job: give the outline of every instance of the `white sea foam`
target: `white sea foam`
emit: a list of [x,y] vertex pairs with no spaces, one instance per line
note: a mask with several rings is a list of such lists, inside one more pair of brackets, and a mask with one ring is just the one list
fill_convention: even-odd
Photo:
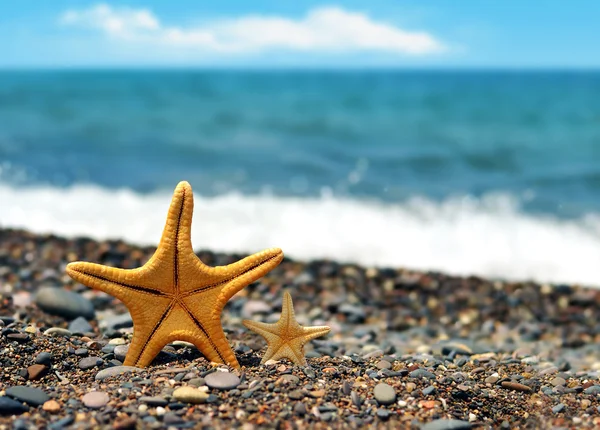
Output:
[[[600,215],[589,215],[578,220],[562,220],[525,214],[519,210],[518,201],[509,195],[491,195],[479,200],[467,197],[451,198],[440,204],[418,197],[401,204],[387,204],[326,197],[309,199],[230,194],[211,198],[196,195],[192,242],[196,248],[235,252],[253,252],[272,246],[281,247],[288,256],[299,259],[330,258],[367,265],[432,269],[463,275],[474,274],[508,279],[579,283],[600,286]],[[67,189],[44,187],[18,189],[0,184],[0,226],[24,228],[37,233],[54,233],[71,237],[81,235],[97,238],[121,238],[139,244],[156,244],[159,240],[171,193],[143,195],[127,190],[109,190],[92,186],[77,186]]]

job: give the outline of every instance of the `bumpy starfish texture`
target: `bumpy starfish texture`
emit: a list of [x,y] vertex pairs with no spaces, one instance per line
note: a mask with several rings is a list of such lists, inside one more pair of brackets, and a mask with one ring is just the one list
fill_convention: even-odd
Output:
[[103,291],[121,300],[130,311],[134,326],[133,339],[123,364],[141,367],[148,366],[165,345],[175,340],[183,340],[194,344],[207,359],[239,368],[239,364],[225,336],[221,323],[221,312],[230,298],[246,286],[263,276],[279,264],[283,258],[283,253],[279,248],[268,249],[226,266],[211,267],[204,265],[194,253],[191,242],[191,227],[193,208],[193,195],[191,187],[187,182],[180,182],[176,188],[171,203],[165,227],[158,248],[146,264],[139,268],[129,270],[116,268],[85,262],[70,263],[67,267],[67,273],[75,280],[94,289]]
[[287,358],[298,366],[306,366],[307,362],[304,353],[304,345],[311,340],[323,336],[329,332],[330,328],[326,326],[304,327],[298,324],[295,317],[291,295],[286,291],[284,294],[282,310],[280,318],[278,322],[274,324],[270,324],[248,320],[244,320],[243,323],[248,329],[262,336],[268,342],[268,348],[261,362],[263,364],[270,359],[277,360],[283,358]]

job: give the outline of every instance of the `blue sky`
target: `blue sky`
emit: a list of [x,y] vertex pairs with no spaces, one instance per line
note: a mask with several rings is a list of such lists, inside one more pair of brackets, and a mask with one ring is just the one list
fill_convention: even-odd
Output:
[[72,67],[426,67],[439,68],[600,68],[600,0],[437,0],[427,1],[377,0],[311,1],[293,0],[178,1],[144,0],[91,2],[68,0],[21,0],[0,2],[0,68]]

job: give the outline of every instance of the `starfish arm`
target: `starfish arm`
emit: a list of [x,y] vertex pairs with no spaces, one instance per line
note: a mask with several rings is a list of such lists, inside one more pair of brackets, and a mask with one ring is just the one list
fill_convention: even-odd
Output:
[[159,244],[155,253],[145,266],[152,267],[159,266],[169,272],[172,272],[174,277],[173,282],[177,280],[179,265],[179,259],[180,255],[193,254],[193,250],[191,242],[191,228],[194,202],[192,189],[188,182],[182,181],[177,186],[174,191],[168,212],[167,218]]
[[238,292],[248,285],[261,278],[277,266],[283,260],[283,252],[278,248],[271,248],[247,257],[239,261],[226,266],[215,267],[215,271],[224,273],[225,277],[230,279],[223,287],[221,291],[221,296],[226,302]]
[[242,323],[245,327],[254,332],[265,338],[268,342],[281,337],[281,330],[278,324],[271,324],[260,322],[248,320],[243,320]]
[[296,323],[295,316],[291,294],[285,290],[283,298],[282,309],[280,319],[288,328]]
[[143,268],[133,269],[120,269],[93,263],[83,262],[75,262],[67,264],[66,271],[69,276],[75,280],[91,288],[102,291],[119,299],[129,307],[130,303],[140,300],[142,297],[149,298],[166,296],[165,292],[151,286],[147,286],[142,278]]
[[315,326],[311,327],[302,327],[303,334],[301,337],[304,344],[314,339],[324,336],[330,332],[330,327],[324,326]]

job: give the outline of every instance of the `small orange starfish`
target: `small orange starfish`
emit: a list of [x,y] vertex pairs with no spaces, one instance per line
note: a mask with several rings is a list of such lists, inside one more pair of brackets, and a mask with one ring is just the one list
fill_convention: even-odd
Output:
[[286,291],[284,294],[282,310],[280,318],[278,322],[273,324],[244,320],[243,323],[247,328],[262,336],[268,342],[268,348],[261,362],[263,364],[270,359],[277,360],[281,358],[287,358],[299,366],[306,366],[307,362],[304,353],[304,345],[311,340],[323,336],[329,332],[330,328],[326,326],[304,327],[298,324],[295,317],[291,295]]
[[184,340],[193,344],[211,361],[223,363],[239,368],[239,364],[226,338],[220,321],[223,308],[230,298],[243,288],[266,274],[282,261],[283,253],[279,248],[268,249],[226,266],[212,267],[205,266],[194,253],[191,242],[191,227],[193,208],[193,195],[191,187],[187,182],[180,182],[174,192],[161,240],[155,253],[144,266],[132,270],[120,269],[87,262],[70,263],[65,270],[73,279],[94,289],[103,291],[121,300],[130,311],[134,326],[133,339],[125,359],[124,365],[144,367],[150,364],[165,345],[175,340]]

